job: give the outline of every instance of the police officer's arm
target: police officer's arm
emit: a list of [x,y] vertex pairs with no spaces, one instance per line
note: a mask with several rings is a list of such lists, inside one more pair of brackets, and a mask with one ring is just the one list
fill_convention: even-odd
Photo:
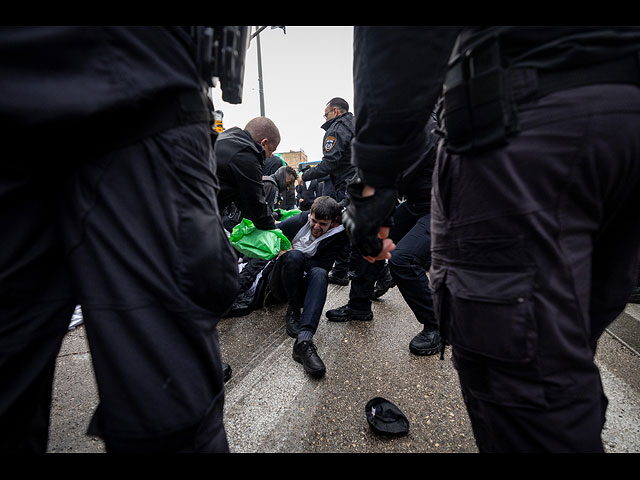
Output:
[[237,207],[242,211],[243,215],[254,223],[255,227],[261,230],[270,230],[275,228],[275,221],[271,214],[271,210],[266,203],[264,185],[262,179],[262,175],[263,171],[262,166],[258,164],[254,154],[250,152],[245,153],[239,152],[232,163],[232,172],[235,182],[239,190],[235,200]]
[[385,245],[382,258],[388,258],[389,247],[379,236],[380,228],[392,213],[396,197],[394,185],[398,175],[416,161],[423,151],[426,140],[424,128],[440,93],[448,59],[460,27],[354,27],[354,82],[355,126],[356,132],[352,146],[352,161],[358,169],[359,181],[349,187],[351,203],[344,215],[343,221],[353,244],[360,253],[375,259]]
[[345,148],[350,148],[350,146],[345,143],[344,135],[341,131],[342,129],[338,128],[333,136],[327,137],[324,139],[323,148],[323,157],[321,163],[303,173],[302,178],[303,181],[308,181],[324,177],[337,170]]

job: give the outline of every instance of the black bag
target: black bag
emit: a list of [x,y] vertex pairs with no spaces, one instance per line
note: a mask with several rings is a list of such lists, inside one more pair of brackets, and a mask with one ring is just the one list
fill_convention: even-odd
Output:
[[275,261],[256,258],[250,258],[246,265],[240,273],[240,291],[229,310],[223,317],[231,317],[244,316],[257,309],[264,307],[266,300],[266,293],[271,272]]

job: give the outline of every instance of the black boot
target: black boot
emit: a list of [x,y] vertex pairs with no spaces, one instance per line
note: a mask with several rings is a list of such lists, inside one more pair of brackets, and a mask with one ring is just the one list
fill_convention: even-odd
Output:
[[441,347],[441,339],[438,330],[428,329],[425,327],[420,333],[413,338],[409,345],[409,349],[411,353],[422,356],[433,355],[439,352]]
[[373,319],[373,313],[369,310],[365,311],[355,310],[351,308],[347,305],[334,309],[329,310],[325,313],[329,321],[340,322],[344,322],[352,320],[357,320],[368,321]]
[[349,279],[348,275],[346,276],[342,276],[335,274],[332,270],[328,275],[328,283],[333,284],[344,286],[348,285],[349,283]]
[[376,283],[373,291],[371,295],[371,300],[377,300],[382,296],[391,288],[395,287],[396,284],[389,270],[388,264],[385,264],[381,273]]
[[300,309],[288,308],[286,314],[286,331],[289,336],[293,338],[297,338],[299,329],[300,315]]
[[222,362],[223,376],[224,383],[225,383],[231,378],[232,374],[232,370],[230,365],[224,362]]
[[312,376],[317,377],[321,377],[326,373],[326,368],[323,362],[318,355],[316,347],[312,341],[307,341],[299,342],[295,341],[293,348],[292,356],[295,361],[302,364],[306,372]]

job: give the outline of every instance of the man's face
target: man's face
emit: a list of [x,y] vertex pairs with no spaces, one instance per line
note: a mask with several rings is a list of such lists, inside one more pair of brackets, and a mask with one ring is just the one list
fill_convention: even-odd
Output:
[[311,230],[311,234],[316,238],[321,236],[328,231],[331,226],[332,222],[330,219],[317,219],[314,213],[311,213],[309,218]]
[[263,147],[265,151],[265,157],[267,158],[271,157],[276,150],[278,146],[277,144],[275,145],[268,141],[268,139],[263,139],[260,143]]
[[325,108],[325,110],[324,117],[326,121],[332,120],[338,116],[338,111],[337,107],[330,107],[328,104]]
[[297,177],[291,175],[287,175],[286,180],[286,182],[287,188],[291,188],[295,185]]

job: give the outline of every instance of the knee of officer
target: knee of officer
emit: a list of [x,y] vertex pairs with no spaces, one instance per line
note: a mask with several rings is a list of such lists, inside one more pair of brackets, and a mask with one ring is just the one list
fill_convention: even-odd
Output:
[[396,275],[401,274],[411,267],[414,262],[413,258],[410,254],[395,250],[393,253],[388,263],[389,269],[394,279]]

